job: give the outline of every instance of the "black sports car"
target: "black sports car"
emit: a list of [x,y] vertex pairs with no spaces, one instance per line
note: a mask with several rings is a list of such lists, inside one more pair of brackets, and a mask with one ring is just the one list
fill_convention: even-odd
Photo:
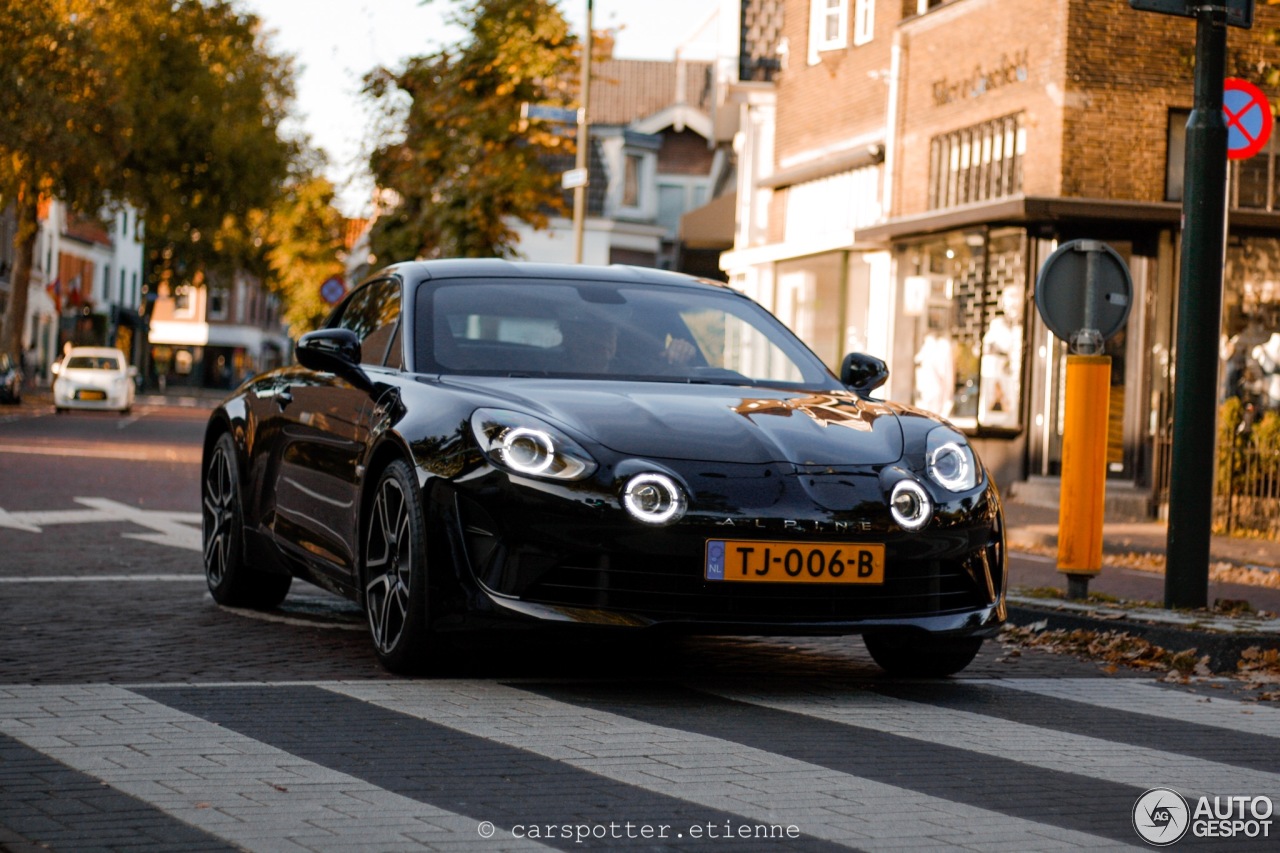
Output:
[[839,379],[768,311],[725,285],[650,269],[522,264],[496,260],[447,260],[392,265],[351,291],[321,329],[301,337],[296,352],[299,363],[250,379],[215,410],[207,426],[202,477],[204,560],[212,596],[225,605],[269,608],[280,604],[295,576],[356,600],[365,610],[377,655],[391,671],[410,671],[430,661],[434,643],[446,633],[511,621],[746,634],[861,634],[874,659],[891,672],[940,675],[963,669],[1005,619],[1006,566],[1001,505],[988,475],[961,433],[935,416],[868,396],[888,377],[884,362],[861,353],[846,356]]

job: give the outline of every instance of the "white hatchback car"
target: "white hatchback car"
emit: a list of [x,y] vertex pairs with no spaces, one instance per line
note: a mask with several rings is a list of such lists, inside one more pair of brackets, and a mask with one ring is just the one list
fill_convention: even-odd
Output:
[[70,408],[115,411],[125,414],[130,411],[134,401],[137,368],[128,364],[125,354],[119,348],[101,347],[72,347],[62,361],[53,367],[56,378],[53,384],[54,409],[58,414]]

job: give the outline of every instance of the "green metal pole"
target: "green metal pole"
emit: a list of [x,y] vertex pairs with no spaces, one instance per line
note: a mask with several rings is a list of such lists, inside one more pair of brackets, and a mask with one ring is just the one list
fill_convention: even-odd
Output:
[[1206,606],[1211,534],[1215,436],[1214,404],[1216,400],[1224,252],[1227,130],[1223,114],[1226,43],[1226,15],[1223,7],[1198,8],[1193,112],[1188,119],[1184,180],[1183,225],[1176,345],[1173,434],[1165,590],[1165,608],[1197,608]]

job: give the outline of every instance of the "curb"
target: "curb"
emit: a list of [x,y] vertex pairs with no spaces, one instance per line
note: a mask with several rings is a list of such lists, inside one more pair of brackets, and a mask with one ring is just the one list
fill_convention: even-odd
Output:
[[1210,669],[1215,673],[1236,672],[1244,651],[1255,647],[1263,650],[1280,649],[1280,633],[1258,633],[1254,632],[1232,633],[1155,623],[1127,617],[1106,617],[1063,611],[1047,603],[1043,608],[1022,603],[1008,605],[1008,622],[1019,627],[1041,624],[1049,630],[1086,630],[1102,632],[1121,632],[1140,638],[1174,653],[1194,648],[1199,656],[1208,656]]

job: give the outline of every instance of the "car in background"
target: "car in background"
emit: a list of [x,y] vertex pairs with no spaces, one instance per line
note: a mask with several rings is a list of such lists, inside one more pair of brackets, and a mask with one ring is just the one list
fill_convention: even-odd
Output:
[[837,375],[761,305],[723,284],[659,270],[454,259],[398,264],[377,273],[347,295],[323,327],[300,338],[294,364],[250,379],[213,410],[206,429],[201,477],[203,551],[208,588],[221,605],[269,609],[281,604],[296,576],[362,604],[377,657],[390,671],[413,671],[448,657],[447,633],[523,624],[581,631],[674,631],[759,635],[860,634],[875,661],[892,673],[941,677],[965,668],[1006,619],[1006,563],[1002,507],[991,478],[961,431],[932,414],[871,396],[889,375],[883,360],[849,353]]
[[134,402],[136,367],[129,365],[123,350],[111,347],[72,347],[62,360],[54,365],[53,399],[56,412],[60,414],[69,409],[116,411],[122,414],[130,412]]
[[11,404],[20,403],[23,378],[23,374],[17,363],[5,352],[0,352],[0,402]]

